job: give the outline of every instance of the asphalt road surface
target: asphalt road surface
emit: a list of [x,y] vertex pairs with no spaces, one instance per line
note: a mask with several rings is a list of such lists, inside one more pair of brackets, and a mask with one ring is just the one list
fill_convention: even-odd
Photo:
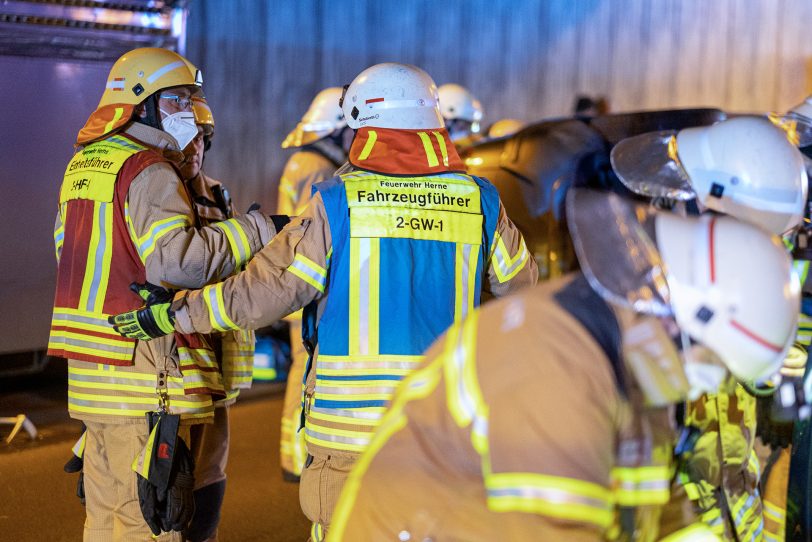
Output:
[[[81,541],[84,510],[75,495],[76,476],[64,473],[62,468],[81,429],[79,424],[66,418],[64,365],[50,368],[46,374],[22,379],[0,380],[0,417],[26,413],[37,426],[40,435],[33,442],[22,432],[7,446],[0,440],[0,540],[19,541]],[[258,384],[231,409],[232,433],[231,453],[227,471],[228,483],[220,528],[220,542],[255,541],[302,542],[308,538],[309,523],[299,509],[298,485],[282,481],[279,463],[279,437],[283,387],[279,384]],[[10,430],[9,426],[0,424],[0,439],[4,439]]]

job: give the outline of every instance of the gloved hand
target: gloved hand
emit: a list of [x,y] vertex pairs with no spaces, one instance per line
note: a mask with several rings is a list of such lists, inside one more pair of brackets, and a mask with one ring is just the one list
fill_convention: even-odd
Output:
[[190,450],[182,439],[178,439],[174,457],[173,468],[162,513],[163,523],[165,530],[181,531],[186,529],[194,514],[195,509],[194,496],[194,460]]
[[138,295],[145,301],[147,306],[164,303],[170,303],[174,297],[174,291],[166,289],[160,286],[148,282],[142,283],[133,282],[130,286],[131,291],[132,291]]
[[794,428],[794,421],[791,419],[779,419],[776,411],[780,412],[780,406],[776,404],[777,397],[771,396],[767,397],[758,397],[756,403],[756,413],[757,419],[756,430],[756,434],[764,444],[774,449],[786,447],[792,443]]
[[170,334],[174,332],[174,313],[170,308],[173,294],[163,288],[147,283],[141,284],[133,283],[130,288],[142,297],[146,303],[144,307],[128,312],[110,316],[107,321],[113,325],[115,331],[126,337],[142,340],[148,340]]

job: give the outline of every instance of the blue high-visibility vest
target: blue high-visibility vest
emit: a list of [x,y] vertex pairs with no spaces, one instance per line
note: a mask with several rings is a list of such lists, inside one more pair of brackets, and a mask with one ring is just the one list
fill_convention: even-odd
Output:
[[495,187],[485,180],[454,172],[421,177],[394,177],[359,170],[313,186],[323,199],[332,238],[332,251],[326,285],[327,301],[316,327],[314,307],[305,311],[303,331],[307,339],[318,346],[315,368],[316,380],[315,394],[309,399],[305,437],[308,443],[326,448],[362,452],[401,379],[414,370],[423,359],[423,353],[451,324],[464,318],[480,301],[483,272],[493,250],[500,200]]

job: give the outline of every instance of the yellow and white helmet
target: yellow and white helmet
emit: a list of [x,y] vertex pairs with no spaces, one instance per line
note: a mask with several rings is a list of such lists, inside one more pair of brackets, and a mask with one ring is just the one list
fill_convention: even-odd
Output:
[[653,132],[625,139],[611,150],[612,167],[625,186],[638,194],[682,200],[697,199],[704,207],[756,224],[773,233],[780,234],[792,230],[802,223],[807,193],[807,178],[803,156],[788,139],[785,132],[763,117],[743,116],[721,121],[711,126],[687,128],[679,131]]
[[155,93],[167,88],[181,86],[202,87],[202,76],[200,71],[184,57],[173,51],[161,48],[138,48],[123,54],[112,66],[99,104],[77,136],[77,143],[82,144],[96,139],[119,128],[129,122],[136,106]]
[[312,143],[347,125],[340,104],[343,91],[341,87],[329,87],[318,93],[294,130],[289,133],[282,144],[282,148],[299,147]]
[[349,128],[358,129],[364,126],[399,129],[437,129],[445,127],[438,105],[437,86],[427,72],[415,66],[397,63],[382,63],[370,67],[361,72],[346,89],[341,100],[341,106]]

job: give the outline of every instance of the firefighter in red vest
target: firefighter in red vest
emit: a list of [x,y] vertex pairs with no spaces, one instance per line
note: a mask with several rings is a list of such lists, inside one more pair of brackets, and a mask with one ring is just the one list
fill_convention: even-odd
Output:
[[[179,437],[188,441],[189,426],[212,421],[213,401],[225,396],[223,377],[209,342],[201,335],[174,334],[148,343],[119,336],[108,322],[109,315],[143,306],[146,289],[139,294],[129,290],[132,283],[152,283],[169,289],[199,287],[228,276],[243,266],[276,232],[272,220],[256,212],[201,227],[188,192],[176,169],[183,159],[182,151],[197,133],[191,98],[202,95],[202,78],[198,69],[179,54],[160,48],[139,48],[125,54],[112,66],[101,101],[77,136],[77,151],[67,167],[61,189],[55,231],[58,272],[48,355],[67,358],[69,375],[68,403],[71,417],[82,420],[87,427],[84,448],[84,479],[86,498],[85,541],[148,539],[156,529],[142,514],[133,463],[148,439],[146,412],[159,411],[181,415]],[[180,540],[178,531],[159,535],[158,540]]]

